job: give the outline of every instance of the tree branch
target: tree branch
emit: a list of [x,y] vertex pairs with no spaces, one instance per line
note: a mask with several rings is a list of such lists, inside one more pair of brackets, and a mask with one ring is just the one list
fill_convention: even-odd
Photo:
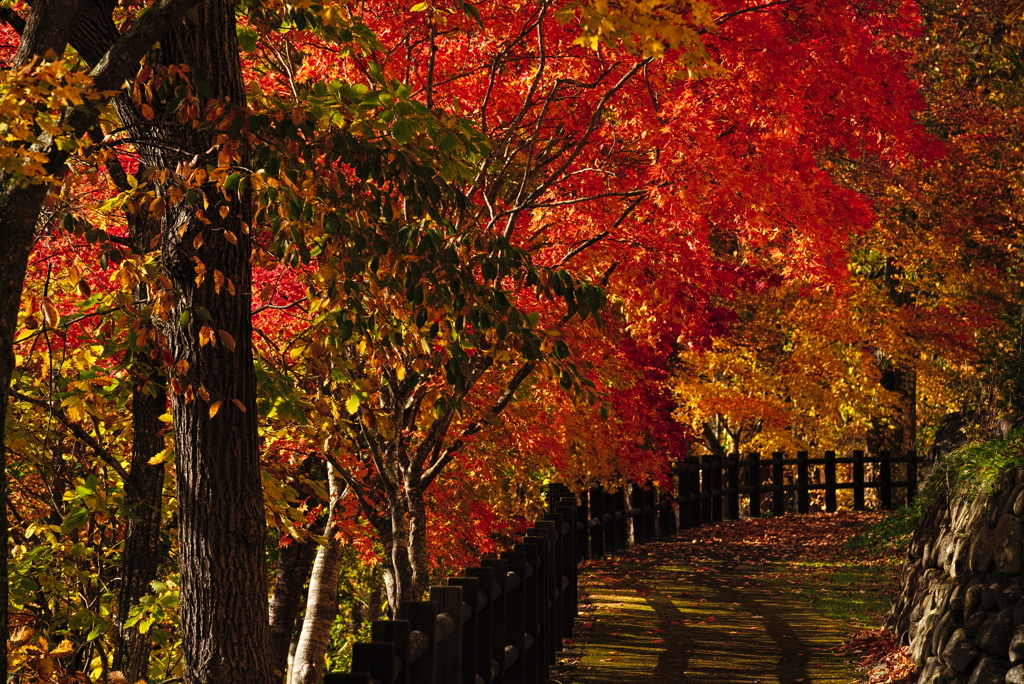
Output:
[[133,489],[128,472],[120,462],[107,451],[100,442],[81,426],[69,419],[64,411],[44,400],[31,397],[11,388],[10,395],[27,403],[44,409],[68,429],[79,440],[89,446],[92,451],[121,477],[125,488],[133,498],[139,498],[137,491],[128,491]]
[[502,394],[495,403],[487,412],[485,418],[471,423],[465,428],[456,440],[452,442],[426,470],[422,480],[424,488],[428,486],[441,472],[465,444],[465,440],[483,429],[487,420],[500,414],[511,401],[516,391],[536,367],[536,361],[529,361],[520,368],[506,386]]

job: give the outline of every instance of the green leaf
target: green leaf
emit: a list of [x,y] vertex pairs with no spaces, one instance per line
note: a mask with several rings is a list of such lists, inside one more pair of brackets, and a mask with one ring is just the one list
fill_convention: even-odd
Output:
[[392,128],[392,135],[396,141],[402,144],[407,144],[412,140],[413,130],[409,123],[404,119],[398,119],[394,124]]
[[229,175],[225,180],[223,186],[223,190],[229,191],[235,188],[238,184],[242,177],[242,174],[237,172]]
[[253,29],[246,27],[239,27],[237,30],[237,34],[239,46],[244,52],[251,52],[255,50],[258,36]]

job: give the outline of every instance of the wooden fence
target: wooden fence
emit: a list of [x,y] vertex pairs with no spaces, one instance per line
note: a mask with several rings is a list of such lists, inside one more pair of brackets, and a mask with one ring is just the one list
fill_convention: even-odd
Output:
[[[763,460],[757,453],[723,460],[688,458],[675,468],[675,492],[658,492],[654,487],[631,484],[611,492],[597,486],[575,498],[558,485],[549,491],[549,512],[535,522],[520,542],[495,558],[489,558],[430,589],[429,600],[401,604],[397,619],[373,622],[371,642],[354,644],[351,673],[329,673],[324,684],[543,684],[564,639],[571,637],[577,609],[578,563],[586,557],[599,558],[607,553],[675,534],[678,530],[740,517],[743,512],[751,516],[811,512],[813,493],[821,500],[820,510],[837,511],[840,491],[851,490],[852,509],[866,509],[870,492],[879,507],[892,508],[895,490],[902,490],[902,501],[912,500],[916,490],[916,461],[913,453],[898,457],[855,451],[845,458],[828,451],[816,459],[801,451],[792,459],[780,451]],[[903,480],[893,480],[894,464],[902,470]]]

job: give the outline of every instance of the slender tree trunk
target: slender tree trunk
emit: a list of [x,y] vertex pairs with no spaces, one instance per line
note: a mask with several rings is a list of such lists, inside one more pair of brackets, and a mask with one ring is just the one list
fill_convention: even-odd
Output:
[[[132,516],[128,521],[122,563],[121,585],[115,622],[117,632],[112,669],[122,672],[130,683],[148,678],[148,667],[152,644],[149,635],[124,626],[130,610],[149,590],[151,583],[156,579],[160,561],[159,547],[162,512],[162,499],[165,470],[163,464],[152,465],[148,462],[164,448],[163,427],[159,419],[166,409],[167,403],[166,381],[161,372],[145,353],[156,347],[151,341],[135,358],[132,365],[134,384],[132,402],[133,443],[128,482],[125,487],[127,503]],[[146,253],[150,242],[159,232],[159,225],[139,215],[128,216],[134,250],[140,254]],[[149,287],[144,283],[136,286],[135,299],[137,308],[142,312],[149,299]],[[144,320],[141,327],[152,335],[153,329],[150,320]]]
[[[165,331],[176,363],[171,396],[175,440],[181,574],[181,626],[186,684],[272,683],[270,659],[266,564],[266,528],[259,460],[251,317],[251,243],[247,223],[250,212],[247,201],[208,183],[201,188],[208,206],[180,202],[167,210],[162,227],[163,266],[178,299]],[[234,3],[229,0],[208,0],[196,7],[195,16],[174,30],[161,43],[161,55],[167,64],[188,65],[195,80],[204,80],[213,97],[237,107],[244,107],[245,99],[235,28]],[[173,143],[182,152],[176,163],[190,165],[218,164],[215,148],[221,142],[212,133],[182,128]],[[245,165],[245,149],[240,149],[240,164]]]
[[390,545],[384,547],[390,561],[386,569],[385,577],[388,590],[388,601],[393,617],[397,612],[398,608],[403,602],[416,600],[420,597],[414,592],[413,567],[410,545],[410,513],[404,490],[396,500],[390,501],[391,530]]
[[300,542],[293,540],[289,545],[280,549],[274,590],[269,607],[270,635],[270,646],[273,672],[276,681],[283,681],[288,670],[288,659],[296,620],[300,611],[304,588],[310,577],[319,546],[313,539]]
[[333,512],[337,503],[343,495],[344,485],[334,466],[330,466],[328,475],[331,499],[330,511],[325,532],[327,545],[318,548],[310,580],[304,619],[292,666],[291,684],[320,684],[324,675],[325,659],[330,641],[330,630],[337,613],[338,603],[338,585],[344,550],[336,537],[339,527],[334,518]]
[[422,486],[417,486],[409,489],[407,494],[410,500],[409,511],[409,521],[408,552],[411,569],[411,583],[413,600],[419,600],[426,592],[429,582],[429,559],[427,537],[428,519]]

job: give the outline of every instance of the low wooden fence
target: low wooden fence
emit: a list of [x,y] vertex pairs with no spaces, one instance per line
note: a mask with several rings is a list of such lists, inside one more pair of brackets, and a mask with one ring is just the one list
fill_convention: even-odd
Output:
[[684,529],[727,519],[812,512],[812,508],[820,511],[833,512],[839,509],[840,493],[849,493],[845,507],[860,510],[875,508],[890,510],[897,504],[909,503],[915,497],[917,489],[917,458],[913,450],[897,456],[883,450],[877,454],[867,454],[861,450],[855,450],[842,458],[833,451],[824,451],[821,456],[813,457],[803,450],[791,457],[784,452],[776,452],[764,457],[758,453],[750,453],[744,459],[735,454],[725,460],[712,457],[686,459],[675,468],[679,526]]
[[[565,488],[553,487],[549,493],[549,512],[537,520],[518,544],[494,558],[489,558],[430,589],[428,601],[402,603],[396,619],[373,622],[371,643],[354,644],[351,673],[329,673],[324,684],[543,684],[564,639],[571,637],[577,609],[578,563],[586,557],[599,558],[610,552],[675,534],[678,530],[738,517],[811,512],[812,493],[822,500],[821,511],[837,510],[840,490],[852,491],[852,509],[867,508],[869,491],[880,507],[892,508],[895,490],[902,490],[904,502],[912,499],[916,490],[916,461],[913,453],[898,457],[854,451],[846,458],[827,451],[818,459],[799,451],[793,459],[780,451],[763,460],[758,454],[724,459],[686,459],[675,468],[676,485],[672,493],[634,484],[610,492],[598,486],[573,498]],[[893,480],[894,465],[900,466],[904,479]]]

